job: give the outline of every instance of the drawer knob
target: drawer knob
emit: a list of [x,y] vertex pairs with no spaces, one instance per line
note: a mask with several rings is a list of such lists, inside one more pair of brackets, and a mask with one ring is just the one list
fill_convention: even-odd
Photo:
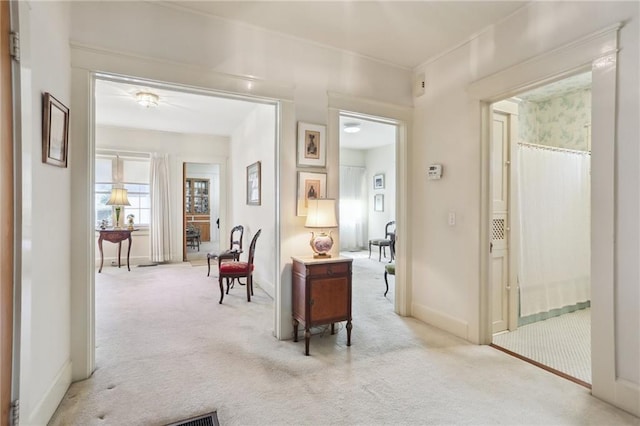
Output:
[[327,273],[328,275],[332,275],[333,273],[332,268],[330,267],[327,268]]

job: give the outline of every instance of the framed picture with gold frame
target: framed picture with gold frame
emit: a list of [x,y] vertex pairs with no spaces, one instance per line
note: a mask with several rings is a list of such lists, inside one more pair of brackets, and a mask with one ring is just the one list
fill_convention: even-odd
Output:
[[298,172],[298,184],[297,207],[297,216],[307,216],[307,208],[308,200],[313,199],[326,198],[326,183],[327,175],[326,173],[306,172]]
[[297,163],[298,167],[325,167],[326,163],[326,126],[301,122],[298,122]]
[[56,166],[65,168],[67,167],[68,147],[69,121],[69,109],[49,93],[47,92],[43,94],[43,118],[42,129],[43,133],[42,148],[42,162]]

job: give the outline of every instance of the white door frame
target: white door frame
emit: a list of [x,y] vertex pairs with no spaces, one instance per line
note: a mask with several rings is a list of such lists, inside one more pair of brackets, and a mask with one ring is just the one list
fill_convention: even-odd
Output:
[[[71,256],[74,260],[71,266],[71,341],[72,381],[88,378],[95,369],[95,276],[93,267],[95,260],[95,239],[93,235],[94,202],[93,197],[95,138],[94,130],[95,116],[94,86],[96,74],[101,73],[119,76],[129,76],[191,89],[204,90],[214,95],[233,95],[271,103],[278,106],[276,110],[284,103],[288,112],[288,102],[293,99],[293,87],[256,80],[248,77],[231,76],[204,69],[194,69],[178,63],[149,59],[71,43],[71,104],[76,106],[70,129],[71,139],[79,142],[70,144],[70,157],[76,159],[71,168],[71,193],[72,215]],[[281,270],[279,191],[276,191],[275,222],[277,271]],[[278,113],[276,128],[295,126],[294,115]],[[281,273],[275,273],[276,296],[275,309],[279,308],[281,289]],[[277,186],[280,170],[278,152],[281,132],[277,132],[275,164]],[[281,323],[277,313],[274,317],[275,334],[278,335]]]
[[518,196],[516,184],[515,173],[518,169],[518,157],[513,155],[516,151],[518,140],[518,108],[517,104],[511,101],[501,101],[491,105],[493,110],[504,114],[508,116],[509,129],[509,160],[508,178],[509,182],[508,195],[509,198],[507,210],[508,214],[508,229],[506,230],[509,274],[508,279],[508,330],[513,331],[517,329],[518,325],[518,319],[519,305],[518,301],[519,287],[517,279],[517,270],[518,266],[516,253],[518,253],[520,237],[519,234],[519,223]]
[[[410,247],[411,236],[407,227],[409,214],[408,201],[409,189],[407,148],[410,141],[412,122],[412,108],[385,103],[329,92],[329,119],[328,134],[330,146],[339,146],[340,131],[339,120],[340,114],[358,115],[372,119],[384,119],[397,126],[396,141],[396,203],[397,233],[400,237],[396,241],[396,251],[402,254],[395,259],[396,268],[395,283],[395,312],[402,316],[411,316],[412,312],[411,280],[407,260],[411,258]],[[339,173],[329,173],[328,186],[334,194],[339,193]]]
[[490,191],[490,161],[491,103],[508,98],[514,95],[584,71],[592,70],[592,172],[591,235],[592,321],[592,394],[619,407],[633,412],[636,408],[638,391],[616,377],[615,306],[615,189],[616,99],[618,32],[622,25],[618,23],[586,36],[569,44],[533,58],[472,83],[468,89],[470,96],[478,101],[481,112],[481,236],[480,263],[481,267],[480,334],[481,343],[487,344],[491,343],[491,316],[489,255]]

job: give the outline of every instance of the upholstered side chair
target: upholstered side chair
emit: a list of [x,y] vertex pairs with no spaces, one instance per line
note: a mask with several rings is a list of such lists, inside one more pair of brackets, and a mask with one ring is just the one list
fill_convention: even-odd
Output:
[[219,303],[222,303],[224,296],[223,279],[225,279],[227,284],[226,293],[228,295],[231,283],[235,279],[246,278],[247,300],[249,303],[253,294],[253,280],[254,260],[256,244],[257,240],[261,233],[261,230],[258,230],[252,239],[249,249],[248,258],[246,262],[235,260],[225,260],[218,257],[218,276],[220,291],[220,298]]

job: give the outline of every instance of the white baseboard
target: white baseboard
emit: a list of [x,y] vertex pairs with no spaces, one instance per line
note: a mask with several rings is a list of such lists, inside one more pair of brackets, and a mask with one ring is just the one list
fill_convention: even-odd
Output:
[[[72,365],[69,359],[63,366],[42,398],[35,406],[33,412],[29,413],[21,413],[20,425],[36,426],[47,425],[70,386],[72,374]],[[22,420],[26,417],[26,421]]]
[[[149,263],[151,259],[147,256],[131,256],[129,260],[129,265],[135,265]],[[117,257],[105,257],[103,267],[111,266],[111,262],[117,262]],[[120,260],[120,265],[126,267],[127,262],[126,257],[126,253]],[[99,268],[100,264],[100,258],[96,258],[95,263],[95,267]]]
[[468,332],[468,323],[457,318],[455,318],[446,314],[432,309],[425,306],[413,303],[412,306],[412,311],[411,315],[415,318],[462,338],[469,341]]
[[256,280],[254,284],[258,286],[264,290],[271,298],[275,300],[275,289],[274,284],[266,281],[260,281]]
[[636,416],[640,417],[640,385],[621,379],[617,379],[615,384],[616,394],[616,400],[614,404],[620,408]]

